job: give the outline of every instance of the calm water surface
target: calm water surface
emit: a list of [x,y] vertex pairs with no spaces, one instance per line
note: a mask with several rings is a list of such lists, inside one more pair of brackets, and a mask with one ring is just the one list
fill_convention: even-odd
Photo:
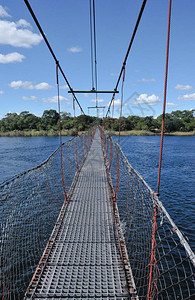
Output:
[[[195,137],[165,137],[164,142],[164,147],[162,167],[160,193],[161,199],[170,215],[179,227],[188,237],[191,245],[194,249],[195,245],[194,232],[195,234],[195,206],[194,202],[195,198],[195,180],[194,176],[195,172]],[[16,174],[33,167],[45,160],[59,145],[59,137],[32,137],[28,138],[18,137],[0,137],[0,182],[7,179]],[[121,145],[123,150],[133,167],[137,169],[152,189],[156,190],[160,141],[160,137],[154,136],[141,137],[135,136],[129,137],[121,137]],[[63,137],[63,142],[70,138]]]
[[[161,175],[160,194],[161,199],[166,209],[182,232],[189,238],[191,247],[195,250],[195,180],[194,176],[195,172],[195,137],[178,137],[168,136],[164,138],[164,144]],[[142,137],[137,136],[133,137],[121,137],[121,145],[124,152],[132,166],[139,171],[139,172],[154,191],[156,191],[158,170],[159,157],[160,137],[156,136],[152,136]]]
[[[0,137],[0,182],[1,182],[21,172],[31,168],[39,164],[45,160],[59,145],[59,137]],[[61,142],[64,142],[71,137],[63,137]]]

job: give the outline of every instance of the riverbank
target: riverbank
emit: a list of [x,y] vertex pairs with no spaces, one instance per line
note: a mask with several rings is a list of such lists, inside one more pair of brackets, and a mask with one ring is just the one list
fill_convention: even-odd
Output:
[[[0,137],[54,137],[59,136],[59,132],[57,131],[52,130],[48,131],[43,130],[37,131],[35,130],[23,131],[13,130],[15,131],[1,132],[0,133]],[[74,130],[62,130],[62,136],[73,136],[74,134]]]
[[[39,130],[41,131],[31,130],[29,131],[14,131],[4,132],[0,132],[0,137],[39,137],[43,136],[48,137],[52,137],[59,136],[59,132],[53,130],[49,131]],[[140,130],[133,130],[129,131],[121,131],[121,136],[159,136],[160,132],[155,133],[150,131]],[[188,132],[177,132],[165,133],[166,136],[195,136],[195,131],[192,131]],[[62,130],[62,136],[73,136],[74,134],[74,130]],[[115,131],[111,134],[117,136],[118,132]],[[78,132],[79,135],[83,132]]]
[[[130,131],[121,131],[121,135],[124,136],[159,136],[162,134],[159,132],[154,132],[142,130],[132,130]],[[192,131],[188,132],[177,132],[165,133],[166,136],[195,136],[195,131]],[[113,132],[112,135],[116,135],[117,137],[118,133],[119,132]]]

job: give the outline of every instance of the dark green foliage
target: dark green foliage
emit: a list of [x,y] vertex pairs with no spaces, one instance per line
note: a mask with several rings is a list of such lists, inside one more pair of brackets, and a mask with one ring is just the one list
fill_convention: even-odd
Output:
[[49,109],[51,110],[46,110],[44,111],[42,116],[41,119],[41,129],[45,130],[56,129],[57,129],[58,122],[59,118],[59,114],[55,111],[57,110]]
[[[7,113],[5,117],[0,121],[0,131],[3,132],[15,131],[42,130],[55,132],[57,133],[59,129],[59,115],[55,110],[51,109],[44,111],[42,117],[38,117],[28,111],[24,111],[19,114],[15,113]],[[170,113],[166,113],[165,118],[165,132],[174,132],[176,131],[187,132],[195,130],[195,110],[188,111],[188,110],[182,111],[178,110]],[[162,115],[161,115],[155,119],[151,116],[142,117],[134,116],[122,117],[121,122],[121,131],[130,130],[136,130],[159,131],[161,128]],[[89,129],[89,127],[94,125],[97,123],[102,125],[103,120],[96,117],[80,115],[74,119],[71,114],[66,112],[62,112],[60,118],[61,116],[61,129],[71,131],[74,129],[74,122],[76,125],[77,131],[84,131]],[[116,117],[112,121],[112,127],[114,131],[119,131],[119,121]],[[112,119],[108,118],[105,125],[106,129],[111,129],[111,120]]]
[[35,129],[39,129],[40,121],[41,123],[41,118],[38,117],[30,113],[28,112],[30,111],[24,111],[19,114],[15,113],[7,113],[5,117],[1,120],[0,121],[0,131],[7,132],[5,131],[21,130],[19,131]]
[[[173,112],[169,114],[165,114],[165,132],[172,132],[176,131],[187,132],[195,130],[195,119],[194,114],[195,116],[195,110],[191,110],[191,111],[186,110],[182,111],[178,110],[177,111],[173,111]],[[158,126],[159,127],[160,127],[162,119],[162,115],[161,115],[157,118]]]

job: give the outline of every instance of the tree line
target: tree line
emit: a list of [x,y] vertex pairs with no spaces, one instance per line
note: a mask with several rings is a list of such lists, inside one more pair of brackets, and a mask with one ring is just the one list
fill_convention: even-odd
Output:
[[[20,113],[7,113],[5,117],[0,120],[0,132],[19,131],[27,131],[31,130],[42,131],[40,130],[58,132],[59,128],[59,115],[56,110],[51,109],[44,111],[41,117],[36,116],[28,111],[24,111]],[[169,133],[177,131],[186,132],[195,131],[195,110],[184,110],[182,111],[178,110],[170,113],[166,113],[165,118],[165,132]],[[121,124],[121,131],[132,130],[144,130],[149,131],[156,132],[160,131],[161,127],[162,115],[161,115],[154,119],[153,116],[145,116],[147,117],[134,116],[122,117]],[[86,115],[87,116],[82,115],[75,117],[76,127],[77,131],[84,131],[89,129],[89,127],[94,125],[98,123],[102,125],[104,121],[103,119]],[[74,117],[72,117],[70,113],[64,112],[60,113],[61,125],[62,130],[71,131],[74,135]],[[119,121],[116,117],[112,121],[109,117],[105,123],[106,129],[111,129],[111,123],[114,131],[119,131]]]

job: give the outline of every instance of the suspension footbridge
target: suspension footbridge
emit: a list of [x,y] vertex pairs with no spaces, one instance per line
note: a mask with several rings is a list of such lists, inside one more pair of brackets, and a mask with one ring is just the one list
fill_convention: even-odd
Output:
[[[0,294],[2,299],[135,299],[192,299],[194,294],[194,268],[195,260],[194,255],[187,241],[168,214],[157,195],[150,188],[138,172],[131,166],[119,145],[104,131],[102,127],[98,127],[63,144],[42,164],[18,175],[2,183],[0,187],[1,197],[1,223],[0,258],[1,262],[0,277]],[[61,162],[62,156],[64,183],[69,191],[65,197],[63,188]]]
[[[130,267],[128,264],[127,252],[123,245],[123,252],[120,252],[120,238],[124,239],[124,237],[119,236],[120,224],[115,222],[116,215],[113,213],[112,198],[107,177],[104,161],[99,130],[97,130],[89,152],[85,161],[78,175],[68,196],[68,200],[63,206],[59,217],[35,274],[26,294],[26,299],[52,298],[57,300],[59,297],[76,298],[80,297],[89,299],[97,297],[107,299],[115,298],[128,299],[130,290],[132,295],[131,299],[137,299],[135,286]],[[123,261],[121,255],[124,257]]]
[[[157,191],[153,191],[138,172],[134,169],[124,154],[120,144],[120,134],[123,100],[123,88],[126,62],[147,0],[143,1],[133,33],[112,98],[109,104],[107,113],[101,127],[99,123],[81,135],[77,135],[76,122],[74,122],[75,136],[66,143],[62,143],[60,113],[59,70],[73,95],[73,105],[75,117],[75,100],[81,111],[81,122],[85,122],[85,114],[52,49],[28,1],[24,0],[56,64],[56,77],[58,93],[59,127],[60,145],[44,162],[1,183],[0,189],[0,296],[2,300],[35,299],[153,299],[193,299],[195,295],[195,281],[194,276],[195,256],[187,240],[171,218],[159,198],[159,193],[164,126],[167,79],[171,4],[169,0],[169,9],[164,99]],[[95,59],[92,69],[92,92],[96,94],[96,108],[98,112],[97,89],[97,71],[95,17],[95,4],[90,0],[90,7],[92,55]],[[112,137],[112,118],[107,118],[110,111],[111,104],[114,112],[114,99],[121,77],[122,79],[121,102],[119,125],[119,138],[117,144]],[[100,91],[107,93],[111,91]]]

